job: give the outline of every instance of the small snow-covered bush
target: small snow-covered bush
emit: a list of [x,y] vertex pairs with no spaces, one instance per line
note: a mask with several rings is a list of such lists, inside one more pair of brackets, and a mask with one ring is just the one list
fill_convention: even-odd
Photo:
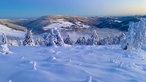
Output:
[[[87,45],[87,41],[85,37],[79,37],[76,42],[76,44],[83,45]],[[89,43],[90,43],[90,42],[89,41]]]
[[72,45],[73,44],[73,40],[71,39],[69,35],[68,34],[67,38],[65,38],[64,42],[67,44]]
[[4,54],[8,54],[12,52],[10,51],[7,44],[2,44],[0,47],[1,47],[1,52]]
[[43,45],[43,39],[39,37],[38,39],[37,37],[35,44],[36,46]]
[[8,46],[18,46],[17,40],[8,40]]

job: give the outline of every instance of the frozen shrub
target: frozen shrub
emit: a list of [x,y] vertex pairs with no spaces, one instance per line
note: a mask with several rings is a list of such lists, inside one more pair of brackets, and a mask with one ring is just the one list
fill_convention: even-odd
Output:
[[8,45],[6,44],[2,44],[1,47],[1,51],[3,54],[7,54],[11,53],[9,50]]
[[68,34],[67,38],[65,38],[64,42],[67,44],[72,45],[73,43],[73,42]]
[[37,45],[42,45],[43,44],[43,40],[41,38],[37,38],[35,44],[35,45],[39,46]]

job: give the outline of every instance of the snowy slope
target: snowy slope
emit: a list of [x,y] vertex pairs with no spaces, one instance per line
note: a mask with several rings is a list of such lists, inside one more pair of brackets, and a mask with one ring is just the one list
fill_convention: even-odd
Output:
[[17,37],[24,37],[25,32],[17,30],[12,29],[4,25],[1,25],[0,23],[0,36],[3,32],[4,33],[8,36]]
[[112,45],[114,46],[83,46],[61,47],[28,47],[30,46],[23,47],[25,46],[19,47],[10,47],[10,50],[13,51],[13,54],[4,55],[0,54],[0,82],[53,82],[146,82],[146,52],[145,53],[146,47],[142,48],[145,49],[143,50],[137,54],[133,53],[135,52],[123,51],[119,46],[115,45]]
[[61,29],[64,28],[71,28],[72,25],[73,27],[73,25],[79,28],[87,28],[91,27],[80,22],[76,22],[74,25],[72,22],[67,21],[63,19],[55,19],[57,20],[53,20],[49,21],[52,23],[47,26],[43,27],[44,30],[47,30],[53,28]]
[[66,21],[65,21],[62,19],[58,19],[56,20],[52,20],[50,25],[49,25],[45,27],[42,28],[45,30],[47,30],[53,28],[58,28],[56,29],[60,28],[59,29],[62,27],[69,27],[73,25],[73,23]]

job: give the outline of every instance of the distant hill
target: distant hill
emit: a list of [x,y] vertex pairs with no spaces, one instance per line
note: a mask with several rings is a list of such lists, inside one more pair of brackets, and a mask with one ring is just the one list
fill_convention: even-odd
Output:
[[72,29],[76,28],[77,29],[86,28],[90,27],[89,28],[93,27],[94,28],[106,28],[115,29],[123,31],[127,31],[128,29],[129,22],[136,22],[140,20],[142,18],[146,18],[146,16],[144,15],[142,16],[125,16],[117,17],[119,16],[115,17],[87,17],[71,16],[43,16],[39,18],[34,19],[18,20],[13,21],[13,23],[17,24],[18,25],[22,25],[20,26],[27,27],[29,29],[33,30],[33,32],[40,33],[42,33],[46,31],[50,28],[59,28]]
[[41,34],[47,32],[48,30],[53,28],[61,30],[60,31],[62,36],[63,35],[65,38],[68,34],[69,35],[75,40],[79,37],[84,37],[82,36],[90,37],[93,30],[96,30],[99,36],[102,37],[106,37],[110,35],[112,36],[117,34],[121,32],[125,32],[127,31],[129,26],[129,22],[136,22],[140,20],[142,18],[146,18],[146,16],[133,16],[109,17],[88,17],[70,16],[42,16],[42,17],[30,19],[12,19],[14,20],[6,19],[0,19],[0,33],[5,32],[9,35],[21,35],[21,37],[24,36],[25,32],[23,32],[27,29],[28,29],[32,30],[34,34]]
[[94,26],[92,27],[94,27],[98,25],[99,23],[98,21],[92,18],[85,17],[69,16],[45,16],[32,20],[15,21],[15,24],[21,25],[25,27],[29,27],[27,28],[30,29],[34,31],[34,32],[41,33],[45,32],[47,29],[52,28],[64,28],[68,29],[79,28],[86,28]]

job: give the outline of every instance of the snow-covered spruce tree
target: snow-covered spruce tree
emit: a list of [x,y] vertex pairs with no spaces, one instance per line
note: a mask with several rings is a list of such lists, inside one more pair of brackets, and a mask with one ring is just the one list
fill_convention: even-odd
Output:
[[87,45],[91,45],[91,40],[92,42],[91,38],[88,38],[87,41]]
[[128,32],[126,36],[126,37],[121,46],[124,50],[137,50],[141,49],[142,44],[144,43],[144,39],[146,38],[145,33],[146,35],[146,22],[145,24],[146,21],[144,20],[142,20],[136,23],[133,23],[133,22],[129,24],[129,27]]
[[77,44],[81,45],[81,41],[82,39],[83,38],[79,37],[76,42],[75,44]]
[[59,46],[64,46],[65,44],[63,39],[59,31],[60,30],[56,30],[56,34],[57,44]]
[[33,35],[31,30],[27,30],[23,43],[24,46],[28,45],[31,46],[35,46],[34,40],[33,39]]
[[10,51],[7,44],[2,44],[1,47],[1,52],[4,54],[8,54],[12,52]]
[[99,41],[99,38],[97,34],[96,30],[94,30],[92,35],[91,36],[91,45],[97,45]]
[[45,34],[43,38],[44,38],[44,45],[47,46],[57,46],[56,43],[56,41],[54,31],[53,29],[50,29],[50,32]]
[[1,51],[3,54],[7,54],[11,53],[9,50],[8,46],[7,42],[8,44],[7,39],[7,38],[5,34],[3,32],[2,37],[2,42],[1,47]]
[[42,39],[38,37],[36,40],[35,45],[40,46],[38,45],[42,45],[43,41]]
[[21,40],[19,40],[19,46],[23,46],[23,41]]
[[49,46],[49,37],[51,36],[50,33],[45,33],[43,36],[44,41],[43,44],[43,45],[48,46]]
[[40,45],[39,40],[38,38],[35,43],[36,46],[39,46]]
[[5,34],[6,33],[2,33],[2,44],[7,44],[8,42],[7,38]]
[[82,37],[81,42],[82,45],[86,45],[87,43],[86,38],[84,37]]
[[71,45],[73,44],[73,42],[70,37],[69,34],[66,39],[65,37],[64,43]]

